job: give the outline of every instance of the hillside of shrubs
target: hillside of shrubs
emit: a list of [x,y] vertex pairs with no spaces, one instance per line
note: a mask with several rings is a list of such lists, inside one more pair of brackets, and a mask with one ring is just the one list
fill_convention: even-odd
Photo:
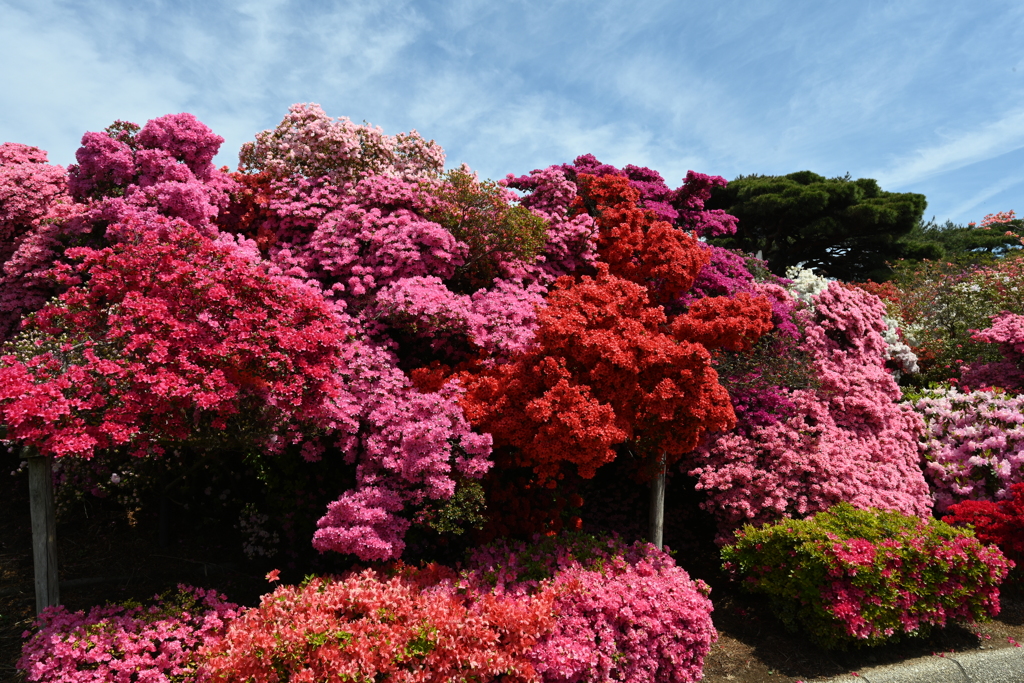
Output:
[[[1018,581],[1024,546],[1024,264],[1014,212],[993,214],[960,233],[999,235],[994,254],[965,248],[943,260],[893,259],[879,281],[829,279],[826,268],[784,267],[727,245],[752,231],[721,207],[725,179],[691,171],[674,190],[655,169],[604,165],[592,155],[494,181],[465,166],[446,169],[444,151],[415,132],[392,134],[301,104],[241,148],[237,170],[212,165],[224,139],[187,113],[85,133],[73,166],[51,166],[44,151],[14,142],[0,145],[0,441],[18,477],[32,455],[52,458],[59,515],[70,517],[95,498],[151,525],[162,544],[170,518],[197,520],[235,546],[270,583],[257,604],[235,604],[216,591],[186,586],[151,603],[117,602],[80,611],[48,607],[27,632],[18,666],[25,681],[698,681],[717,635],[711,616],[717,599],[696,563],[708,559],[735,585],[766,601],[784,624],[824,650],[871,648],[998,616],[1003,582]],[[652,544],[645,508],[651,481],[667,480],[667,526],[688,529],[682,548]],[[881,226],[904,210],[859,180],[850,186]],[[751,216],[772,208],[741,185],[737,195]],[[865,212],[843,209],[855,225]]]

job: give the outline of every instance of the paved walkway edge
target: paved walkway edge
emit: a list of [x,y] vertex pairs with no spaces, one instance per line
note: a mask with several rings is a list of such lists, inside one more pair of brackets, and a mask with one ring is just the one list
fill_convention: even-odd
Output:
[[1011,647],[994,650],[953,653],[917,659],[898,664],[868,669],[830,679],[820,683],[848,683],[852,681],[863,683],[1024,683],[1024,648]]

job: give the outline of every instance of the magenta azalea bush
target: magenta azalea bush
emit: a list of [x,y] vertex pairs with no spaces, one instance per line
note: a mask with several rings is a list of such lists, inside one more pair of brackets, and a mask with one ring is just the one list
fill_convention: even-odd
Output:
[[110,605],[72,613],[61,606],[47,608],[36,620],[36,630],[25,644],[17,667],[24,672],[28,681],[43,683],[128,683],[138,681],[169,683],[194,679],[200,667],[199,648],[214,646],[225,634],[229,626],[243,611],[213,591],[180,586],[177,594],[156,598],[148,608],[138,604]]
[[737,533],[735,543],[721,549],[725,567],[749,591],[766,595],[779,618],[791,628],[803,630],[814,643],[826,648],[843,648],[851,644],[878,645],[906,635],[922,635],[932,627],[954,622],[977,622],[999,614],[999,587],[1012,565],[994,545],[984,546],[969,532],[933,519],[925,520],[891,511],[859,510],[844,502],[807,519],[786,521],[757,528],[749,525]]
[[627,545],[616,539],[599,539],[580,533],[534,539],[533,544],[503,542],[472,551],[462,580],[502,595],[532,595],[554,585],[557,620],[552,631],[540,639],[529,655],[543,682],[585,683],[614,680],[643,682],[696,681],[702,678],[703,662],[718,635],[711,621],[710,588],[700,580],[695,581],[666,553],[644,543]]
[[924,471],[934,494],[936,511],[941,514],[953,504],[965,500],[1005,500],[1011,486],[1024,480],[1024,396],[1008,394],[1000,390],[970,391],[946,386],[923,390],[912,404],[925,420],[926,430],[922,436]]

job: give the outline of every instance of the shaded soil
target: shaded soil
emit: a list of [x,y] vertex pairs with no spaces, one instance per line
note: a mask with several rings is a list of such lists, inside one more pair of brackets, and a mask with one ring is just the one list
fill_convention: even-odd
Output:
[[[110,601],[143,600],[183,583],[220,590],[235,602],[252,606],[269,587],[263,577],[268,569],[283,564],[282,578],[298,581],[300,567],[286,568],[288,563],[246,559],[238,539],[191,519],[181,521],[161,546],[158,519],[144,517],[128,519],[123,509],[98,501],[77,507],[58,523],[58,554],[62,601],[70,610],[81,610]],[[880,648],[831,653],[811,646],[801,635],[787,632],[762,602],[737,592],[718,572],[714,559],[698,549],[707,545],[691,531],[705,526],[697,512],[676,509],[670,517],[666,541],[678,550],[677,562],[713,586],[714,620],[720,636],[705,664],[705,681],[740,683],[809,681],[937,653],[1013,646],[1010,641],[1024,642],[1024,592],[1019,587],[1004,589],[1003,612],[997,620],[973,627],[955,626],[936,631],[929,637]],[[0,482],[0,681],[24,681],[15,668],[24,632],[33,623],[34,603],[27,481],[23,475],[14,477],[3,471]]]

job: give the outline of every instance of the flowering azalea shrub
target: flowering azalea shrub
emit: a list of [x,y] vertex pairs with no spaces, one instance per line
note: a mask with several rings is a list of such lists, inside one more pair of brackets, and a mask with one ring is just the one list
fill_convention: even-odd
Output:
[[809,519],[784,521],[758,528],[749,525],[737,533],[735,543],[722,549],[723,565],[750,591],[766,595],[779,618],[792,629],[801,628],[818,646],[841,649],[851,644],[879,645],[907,634],[925,634],[931,627],[957,621],[975,622],[999,614],[999,587],[1012,565],[995,546],[985,546],[968,531],[959,530],[935,519],[923,520],[891,511],[859,510],[844,502]]
[[75,210],[68,195],[66,171],[62,168],[48,164],[46,152],[34,147],[12,143],[3,143],[0,147],[0,342],[16,332],[19,321],[26,313],[40,308],[52,292],[52,283],[42,277],[42,271],[49,267],[60,230],[61,219],[73,214]]
[[[615,446],[625,443],[637,444],[646,460],[664,454],[670,464],[696,446],[704,432],[731,428],[735,421],[729,399],[713,368],[710,349],[749,350],[771,327],[772,305],[759,292],[701,298],[670,318],[655,302],[674,301],[692,287],[699,270],[709,262],[710,256],[694,235],[655,218],[655,213],[640,208],[641,194],[619,175],[598,177],[582,173],[576,176],[579,188],[571,210],[592,213],[598,225],[596,276],[560,277],[548,295],[545,308],[538,312],[534,345],[505,363],[458,375],[467,390],[461,403],[471,423],[494,437],[499,468],[532,468],[541,487],[555,488],[568,471],[587,479],[616,456]],[[519,531],[532,532],[539,528],[524,528],[525,518],[518,517]],[[510,524],[500,521],[500,533],[507,533]]]
[[264,447],[273,434],[294,435],[299,423],[326,425],[346,421],[340,406],[321,397],[338,395],[335,372],[341,362],[337,340],[345,331],[319,297],[220,246],[184,222],[155,217],[131,219],[121,227],[126,240],[103,250],[77,248],[68,253],[77,263],[56,270],[67,291],[29,319],[13,351],[0,359],[0,418],[8,429],[7,438],[17,439],[48,455],[90,457],[98,450],[127,446],[138,454],[160,452],[167,443],[217,437],[230,423],[244,420],[235,431],[248,432]]
[[28,681],[43,683],[126,683],[133,681],[149,681],[163,683],[195,679],[200,664],[199,649],[216,644],[243,610],[213,591],[180,586],[177,595],[160,597],[149,607],[134,604],[94,607],[88,612],[69,612],[62,606],[47,608],[36,620],[36,631],[25,644],[17,667],[23,671]]
[[973,340],[997,345],[1003,357],[1002,361],[989,363],[977,362],[965,368],[961,376],[961,381],[965,387],[999,387],[1015,393],[1024,393],[1024,315],[1005,313],[993,318],[990,328],[975,332],[972,336]]
[[976,537],[983,542],[997,545],[1003,553],[1019,566],[1024,562],[1024,483],[1016,483],[1009,487],[1008,497],[998,501],[980,500],[968,500],[957,503],[949,507],[946,515],[942,518],[945,523],[959,526],[970,525],[974,530]]
[[[315,546],[376,560],[399,556],[414,508],[451,498],[458,480],[478,478],[489,466],[490,436],[471,433],[458,405],[458,387],[428,393],[415,389],[399,364],[425,364],[439,353],[461,358],[480,346],[497,355],[528,343],[542,288],[518,275],[487,289],[456,293],[435,275],[456,277],[468,258],[478,258],[474,276],[489,267],[531,257],[543,246],[543,219],[510,204],[509,191],[463,178],[442,179],[443,152],[414,133],[388,137],[371,128],[328,119],[317,107],[300,107],[243,151],[245,174],[227,175],[209,163],[223,140],[187,113],[154,119],[142,127],[119,121],[102,133],[87,133],[69,176],[44,164],[41,153],[5,152],[3,167],[15,189],[41,187],[33,202],[8,205],[16,250],[6,262],[20,274],[2,287],[14,323],[55,294],[60,295],[4,354],[5,393],[0,402],[8,437],[58,455],[113,457],[125,446],[136,455],[157,454],[173,445],[203,454],[239,445],[274,455],[290,449],[309,462],[331,453],[339,470],[356,470],[356,481],[329,507],[316,534]],[[450,219],[464,203],[479,209],[457,239]],[[441,337],[448,325],[450,344],[438,350],[421,341]],[[117,461],[100,480],[84,483],[91,491],[103,490]],[[517,229],[532,239],[526,246],[516,244]],[[437,315],[454,299],[456,315]]]
[[246,611],[230,625],[223,639],[211,643],[202,653],[205,663],[200,680],[265,682],[337,680],[447,683],[454,680],[538,681],[529,654],[540,638],[554,627],[553,592],[545,589],[527,597],[455,590],[455,573],[442,567],[430,566],[422,570],[405,568],[388,577],[369,569],[337,579],[311,578],[299,586],[283,586],[262,597],[260,606]]
[[876,507],[923,517],[929,516],[932,502],[920,468],[919,438],[924,429],[921,419],[910,406],[899,402],[901,393],[892,377],[883,367],[885,354],[883,306],[877,298],[862,291],[831,284],[812,297],[813,308],[802,312],[804,332],[800,346],[810,362],[815,386],[793,389],[779,387],[760,399],[761,413],[747,411],[752,416],[773,410],[775,419],[764,419],[733,432],[715,435],[685,459],[684,470],[698,478],[697,488],[708,492],[707,506],[719,520],[720,541],[728,541],[730,532],[743,524],[774,521],[782,517],[802,517],[844,501],[861,508]]
[[924,473],[933,492],[937,512],[941,514],[954,503],[966,500],[998,500],[1006,498],[1012,485],[1024,481],[1024,396],[1014,396],[1001,391],[966,391],[950,386],[940,386],[912,395],[914,407],[924,419],[927,428],[922,436]]
[[554,586],[556,623],[528,654],[542,681],[576,683],[622,680],[642,682],[695,681],[702,679],[703,660],[718,637],[711,620],[712,605],[707,584],[692,579],[669,555],[646,543],[627,545],[616,539],[600,539],[582,534],[565,534],[554,537],[537,537],[532,544],[503,542],[473,550],[462,578],[501,595],[535,595]]
[[[908,381],[917,386],[953,379],[959,381],[963,371],[972,365],[979,366],[1001,362],[998,345],[975,336],[977,331],[991,327],[993,318],[1003,313],[1024,314],[1024,297],[1024,261],[1018,252],[1013,252],[986,265],[961,265],[947,262],[899,263],[895,265],[895,291],[890,291],[887,300],[890,316],[901,321],[900,330],[917,357],[921,373]],[[969,386],[976,388],[982,385],[975,379]]]

